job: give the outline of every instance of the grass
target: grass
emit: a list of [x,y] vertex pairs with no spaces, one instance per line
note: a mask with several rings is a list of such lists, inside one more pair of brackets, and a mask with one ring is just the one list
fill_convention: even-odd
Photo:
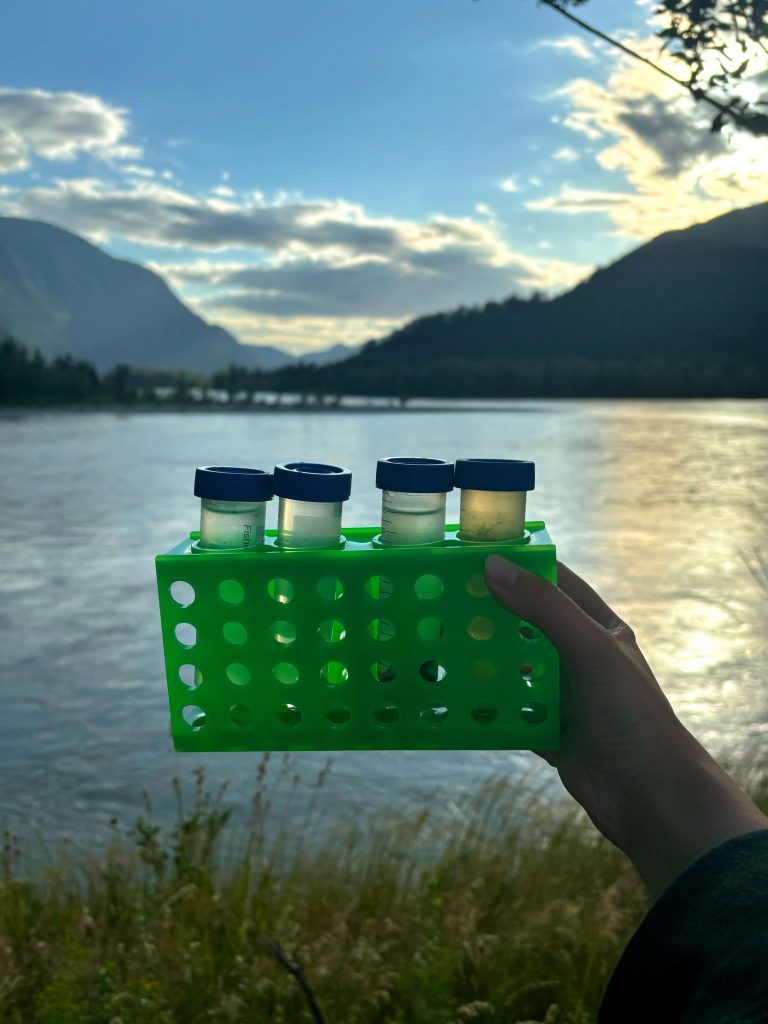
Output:
[[[517,1022],[592,1023],[610,970],[647,907],[643,888],[625,857],[598,836],[581,814],[531,796],[526,785],[492,781],[456,809],[447,824],[426,811],[416,818],[391,815],[362,830],[339,824],[322,841],[302,844],[313,811],[289,833],[269,826],[275,783],[266,758],[259,769],[249,828],[235,824],[223,790],[210,794],[200,771],[190,794],[176,781],[177,820],[167,831],[153,822],[150,807],[131,829],[119,832],[105,856],[29,869],[15,839],[6,833],[0,868],[0,1019],[6,1024],[178,1024],[218,1022],[297,1024],[314,1021],[305,992],[286,966],[299,964],[328,1024],[513,1024]],[[765,776],[754,772],[749,786],[763,807],[768,805]],[[295,789],[298,781],[288,760],[278,772]]]

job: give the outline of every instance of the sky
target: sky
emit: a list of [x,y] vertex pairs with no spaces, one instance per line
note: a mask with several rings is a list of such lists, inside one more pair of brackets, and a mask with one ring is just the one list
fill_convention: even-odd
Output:
[[[612,51],[534,0],[271,0],[174,0],[137,0],[120,5],[99,0],[34,0],[0,7],[0,214],[43,220],[73,230],[118,256],[148,264],[200,315],[231,330],[242,342],[275,345],[297,353],[384,336],[415,316],[540,291],[554,295],[659,233],[768,199],[768,142],[730,131],[709,133],[709,114],[659,74]],[[579,13],[654,59],[659,56],[649,0],[591,0]],[[755,55],[746,88],[767,74]]]

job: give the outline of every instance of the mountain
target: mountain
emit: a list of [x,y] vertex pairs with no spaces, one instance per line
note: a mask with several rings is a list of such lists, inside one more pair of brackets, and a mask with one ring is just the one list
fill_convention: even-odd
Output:
[[242,345],[224,329],[206,322],[182,304],[158,275],[133,262],[113,258],[75,234],[45,223],[0,216],[0,327],[4,333],[49,357],[67,353],[90,362],[100,370],[108,370],[120,362],[139,367],[212,372],[233,363],[254,368],[272,369],[295,361],[291,355],[270,346]]
[[319,366],[323,366],[336,363],[357,354],[363,346],[359,345],[352,346],[340,343],[337,343],[325,349],[309,352],[295,358],[298,364],[313,364]]
[[476,309],[464,309],[418,319],[379,342],[369,342],[359,354],[319,373],[325,390],[408,395],[625,394],[768,394],[768,202],[680,230],[664,233],[602,269],[564,295],[549,301],[512,299]]

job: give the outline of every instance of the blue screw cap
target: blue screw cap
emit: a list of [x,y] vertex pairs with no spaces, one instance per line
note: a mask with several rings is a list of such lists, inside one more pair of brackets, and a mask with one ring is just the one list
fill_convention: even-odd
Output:
[[427,458],[407,457],[389,457],[377,461],[376,484],[378,489],[407,493],[440,493],[450,492],[454,485],[454,464],[443,460]]
[[458,488],[465,489],[512,492],[513,491],[533,491],[535,486],[535,463],[527,460],[497,459],[470,459],[457,459],[455,473],[455,483]]
[[194,495],[203,498],[227,501],[258,502],[270,500],[274,494],[272,474],[259,469],[228,467],[198,467],[195,472]]
[[275,493],[280,497],[296,500],[320,502],[332,502],[343,501],[349,498],[351,491],[351,470],[334,465],[308,462],[291,462],[277,465],[274,470],[274,483]]

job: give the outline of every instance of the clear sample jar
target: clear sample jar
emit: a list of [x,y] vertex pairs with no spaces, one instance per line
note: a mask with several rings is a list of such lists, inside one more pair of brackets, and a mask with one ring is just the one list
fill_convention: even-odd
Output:
[[512,540],[524,536],[527,492],[535,488],[535,467],[532,461],[503,459],[460,459],[456,461],[455,483],[461,490],[459,539],[476,542]]
[[351,471],[342,467],[322,463],[294,462],[276,466],[274,472],[275,493],[279,496],[278,529],[278,546],[286,548],[326,548],[335,546],[340,542],[342,506],[351,493]]
[[446,494],[453,489],[454,464],[437,459],[410,457],[392,457],[377,460],[376,485],[382,492],[382,513],[381,540],[384,544],[400,546],[435,543],[444,539],[446,514]]
[[203,549],[218,550],[248,549],[263,544],[267,501],[273,497],[273,479],[271,474],[262,470],[231,467],[201,467],[196,470],[194,488],[195,495],[201,498],[200,540],[199,545]]

